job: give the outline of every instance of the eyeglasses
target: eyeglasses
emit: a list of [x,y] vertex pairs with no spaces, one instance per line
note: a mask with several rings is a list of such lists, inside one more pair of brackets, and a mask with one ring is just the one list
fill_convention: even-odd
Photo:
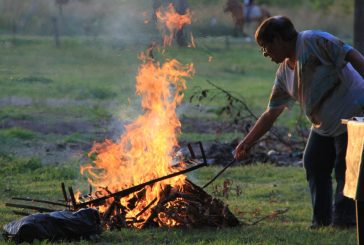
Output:
[[268,53],[268,49],[266,47],[262,46],[260,49],[263,54],[263,55]]
[[262,45],[260,49],[263,55],[266,56],[270,55],[272,51],[272,49],[271,44],[269,47],[269,44],[264,46]]

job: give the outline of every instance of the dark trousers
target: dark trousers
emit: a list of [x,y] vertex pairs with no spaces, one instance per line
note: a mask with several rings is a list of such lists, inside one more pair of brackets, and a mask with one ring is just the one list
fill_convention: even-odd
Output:
[[[354,201],[342,195],[345,182],[345,175],[346,165],[345,160],[347,144],[347,133],[345,133],[335,137],[329,137],[321,136],[316,133],[311,131],[306,147],[303,160],[307,178],[309,185],[311,196],[313,211],[312,223],[318,225],[326,226],[336,222],[340,222],[343,220],[355,220],[355,206]],[[332,172],[334,168],[336,183],[337,183],[333,205],[332,206],[333,199]]]

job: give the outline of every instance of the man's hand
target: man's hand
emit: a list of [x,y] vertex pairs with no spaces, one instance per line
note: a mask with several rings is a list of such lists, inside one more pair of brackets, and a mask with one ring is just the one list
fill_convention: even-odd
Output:
[[251,147],[270,129],[277,118],[283,111],[285,109],[285,105],[283,105],[276,108],[269,108],[260,116],[258,120],[246,136],[238,145],[235,150],[234,156],[236,160],[241,160],[247,157],[248,154]]
[[249,146],[246,142],[242,141],[241,141],[235,149],[234,152],[234,158],[237,160],[242,160],[246,158],[248,156],[251,146]]

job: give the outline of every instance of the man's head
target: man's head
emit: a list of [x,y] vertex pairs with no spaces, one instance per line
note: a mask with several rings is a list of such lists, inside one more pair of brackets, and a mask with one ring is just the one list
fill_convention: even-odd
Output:
[[292,46],[295,42],[298,34],[293,24],[289,18],[282,16],[274,16],[269,18],[262,22],[258,28],[255,33],[255,39],[258,44],[262,49],[264,56],[270,56],[274,62],[279,63],[289,56],[289,53],[292,52]]

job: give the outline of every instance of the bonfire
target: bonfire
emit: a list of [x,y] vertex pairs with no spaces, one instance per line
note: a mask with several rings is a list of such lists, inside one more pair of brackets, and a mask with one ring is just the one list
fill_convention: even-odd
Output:
[[[176,112],[176,108],[182,101],[184,97],[183,91],[186,87],[186,79],[190,79],[194,72],[193,63],[185,65],[174,59],[169,59],[162,62],[153,59],[152,51],[157,45],[153,44],[144,52],[139,55],[141,62],[136,78],[136,92],[141,98],[141,106],[143,113],[132,122],[125,126],[125,132],[115,142],[107,139],[103,142],[94,144],[89,154],[92,162],[81,167],[81,174],[87,175],[90,188],[89,194],[83,194],[78,191],[75,196],[72,186],[68,188],[68,194],[64,183],[61,183],[62,191],[66,203],[62,203],[37,199],[16,197],[12,199],[35,203],[41,203],[66,208],[66,212],[71,211],[79,211],[83,208],[95,208],[100,217],[89,222],[101,223],[107,229],[159,227],[182,227],[186,228],[208,226],[219,227],[239,225],[239,222],[224,203],[208,194],[204,189],[211,181],[202,188],[190,181],[185,174],[205,166],[207,162],[202,143],[198,142],[203,162],[197,158],[191,145],[187,145],[192,156],[188,159],[177,154],[179,149],[178,136],[181,132],[181,125]],[[157,12],[159,24],[165,27],[163,32],[164,36],[163,41],[164,47],[172,45],[174,36],[185,25],[191,23],[189,10],[185,15],[178,15],[171,4],[167,9],[162,9]],[[58,209],[53,209],[24,204],[6,203],[6,206],[31,209],[41,212],[52,212]],[[7,234],[12,237],[22,236],[18,226],[14,223],[18,231],[9,230]],[[188,47],[194,47],[195,43],[191,34],[191,43]],[[19,215],[31,215],[27,213],[16,211]],[[53,238],[54,233],[50,231],[48,238]],[[38,237],[29,236],[29,241]]]
[[[117,228],[126,227],[141,228],[153,226],[170,227],[227,226],[238,225],[238,221],[225,205],[219,200],[212,197],[201,188],[190,181],[183,173],[162,181],[148,185],[136,191],[126,195],[109,195],[132,187],[140,185],[151,180],[163,177],[185,169],[187,164],[183,159],[176,158],[175,153],[179,147],[177,138],[181,131],[181,124],[176,113],[176,109],[183,99],[183,91],[186,87],[186,78],[190,78],[194,72],[193,64],[184,65],[174,59],[160,63],[149,56],[150,50],[140,55],[141,64],[136,78],[136,92],[141,98],[141,106],[144,112],[133,122],[125,126],[125,133],[120,136],[117,142],[109,140],[94,145],[90,153],[95,159],[91,164],[81,167],[81,173],[89,175],[88,182],[97,190],[87,196],[77,195],[76,205],[87,203],[81,206],[96,207],[102,215],[104,225],[109,228]],[[191,23],[190,12],[185,15],[178,15],[171,4],[166,11],[158,10],[157,15],[160,24],[164,25],[164,46],[172,44],[175,33],[185,25]],[[104,196],[110,196],[110,198],[102,198],[102,203],[91,201]]]

